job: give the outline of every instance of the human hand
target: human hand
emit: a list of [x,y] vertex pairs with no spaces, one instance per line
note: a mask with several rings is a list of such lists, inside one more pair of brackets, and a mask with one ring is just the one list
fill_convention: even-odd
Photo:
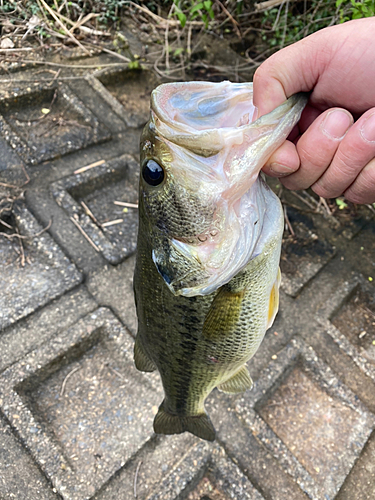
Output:
[[318,196],[329,198],[345,195],[346,199],[355,203],[375,203],[375,17],[352,21],[324,29],[274,54],[259,67],[254,76],[254,103],[258,108],[259,116],[269,112],[293,94],[302,91],[312,91],[307,105],[298,124],[286,142],[272,155],[263,169],[268,175],[279,177],[284,186],[290,189],[306,189],[310,186]]

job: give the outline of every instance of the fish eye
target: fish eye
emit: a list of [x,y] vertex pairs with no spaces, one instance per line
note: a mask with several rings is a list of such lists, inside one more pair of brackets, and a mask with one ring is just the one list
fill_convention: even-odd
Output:
[[165,176],[164,169],[154,160],[150,159],[145,162],[142,169],[142,176],[146,183],[152,186],[156,186],[160,185],[163,181]]

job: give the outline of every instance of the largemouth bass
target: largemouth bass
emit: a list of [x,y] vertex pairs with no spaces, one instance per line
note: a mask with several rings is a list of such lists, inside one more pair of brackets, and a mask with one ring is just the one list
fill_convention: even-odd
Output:
[[251,388],[252,381],[245,364],[255,353],[277,313],[280,278],[279,263],[283,224],[282,205],[258,173],[270,156],[284,141],[299,118],[307,100],[303,93],[293,96],[272,112],[254,121],[256,110],[252,101],[252,84],[188,82],[161,85],[153,91],[151,99],[151,119],[145,127],[141,139],[141,167],[139,201],[139,231],[134,285],[138,320],[138,331],[135,344],[135,364],[139,370],[148,372],[158,369],[166,395],[154,420],[155,433],[174,434],[187,431],[207,440],[215,440],[215,430],[204,408],[205,399],[215,387],[227,393],[238,393]]

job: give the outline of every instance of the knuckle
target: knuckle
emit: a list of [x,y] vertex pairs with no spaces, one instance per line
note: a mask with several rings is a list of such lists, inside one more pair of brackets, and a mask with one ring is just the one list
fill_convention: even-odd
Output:
[[298,148],[299,155],[301,160],[301,164],[306,167],[314,166],[320,168],[328,166],[331,160],[331,155],[327,156],[327,151],[322,148],[314,148],[302,145]]
[[347,150],[345,149],[339,149],[334,159],[337,167],[341,173],[351,178],[351,177],[356,176],[363,167],[364,166],[360,160],[355,154],[352,149]]
[[335,189],[334,187],[322,185],[318,183],[315,183],[315,184],[311,186],[311,189],[319,196],[323,198],[331,198],[336,197],[342,195],[342,191],[340,190]]

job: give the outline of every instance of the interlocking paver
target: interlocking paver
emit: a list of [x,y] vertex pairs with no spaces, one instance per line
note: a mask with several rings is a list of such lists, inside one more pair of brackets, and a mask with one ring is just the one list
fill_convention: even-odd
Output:
[[67,293],[36,312],[6,329],[0,336],[0,372],[48,340],[59,332],[64,330],[75,324],[80,318],[97,308],[97,304],[92,298],[85,288],[81,287],[78,289]]
[[124,155],[118,158],[106,162],[84,172],[71,175],[56,182],[51,187],[52,193],[58,203],[76,222],[110,263],[116,264],[135,251],[138,226],[138,218],[137,209],[116,205],[115,201],[137,204],[138,193],[136,188],[138,176],[138,164],[130,155]]
[[[135,262],[135,256],[132,256],[122,263],[115,267],[105,267],[98,272],[91,275],[87,282],[88,289],[95,298],[101,305],[110,307],[120,318],[134,336],[137,331],[137,319],[133,291],[133,278]],[[111,286],[107,285],[111,282]]]
[[153,377],[147,377],[136,370],[132,361],[133,339],[107,309],[99,309],[81,320],[72,328],[54,337],[48,342],[2,373],[0,377],[0,408],[30,450],[35,459],[64,499],[81,499],[90,497],[143,446],[152,435],[152,417],[157,410],[157,404],[160,399],[160,383]]
[[[17,226],[22,239],[14,237],[8,240],[5,236],[0,237],[0,330],[33,312],[55,298],[79,284],[83,278],[73,263],[69,261],[52,239],[47,232],[40,234],[43,229],[29,211],[21,203],[14,210],[11,222]],[[17,240],[22,246],[16,255]],[[38,234],[37,238],[33,237]]]
[[354,466],[337,496],[336,500],[363,500],[372,500],[375,496],[375,434],[373,433],[362,454]]
[[158,85],[158,79],[153,72],[149,71],[130,69],[125,66],[122,70],[117,69],[103,70],[97,72],[92,76],[87,79],[90,84],[112,108],[115,113],[122,118],[128,127],[141,127],[149,120],[149,104],[151,91]]
[[328,366],[321,362],[312,349],[296,338],[278,355],[277,362],[271,363],[258,380],[252,392],[248,393],[237,402],[236,408],[242,418],[253,432],[280,462],[287,472],[293,476],[302,489],[313,499],[324,500],[335,496],[362,450],[375,425],[375,417],[358,400],[353,393],[343,386]]
[[187,500],[205,500],[209,499],[222,500],[228,500],[232,499],[241,500],[264,500],[264,498],[234,463],[225,456],[225,451],[217,447],[213,452],[212,461],[200,482],[187,497]]
[[302,289],[327,263],[335,255],[335,250],[329,242],[319,239],[313,220],[306,215],[298,213],[295,209],[288,208],[287,212],[289,220],[294,229],[295,237],[291,240],[286,240],[283,245],[280,266],[283,274],[282,289],[289,295],[295,297]]
[[0,417],[0,499],[5,500],[11,499],[18,500],[57,500],[61,498],[53,488],[30,455],[13,434],[9,425]]
[[66,85],[59,83],[53,86],[43,85],[22,88],[9,93],[8,97],[0,100],[0,133],[27,163],[36,164],[85,147],[110,138],[109,132],[83,104]]

